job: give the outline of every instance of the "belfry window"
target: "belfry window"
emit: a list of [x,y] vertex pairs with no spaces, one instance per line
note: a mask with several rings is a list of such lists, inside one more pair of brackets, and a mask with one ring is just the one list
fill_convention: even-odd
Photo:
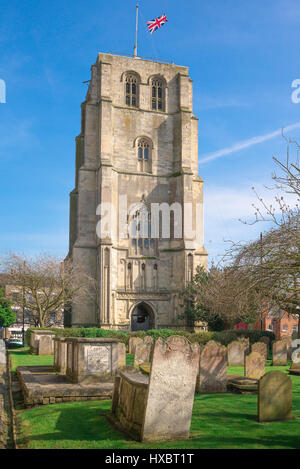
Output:
[[138,148],[137,152],[138,160],[138,171],[143,172],[151,172],[151,151],[150,144],[147,140],[143,139],[140,139],[138,143]]
[[125,102],[127,106],[136,107],[138,107],[138,77],[133,74],[128,74],[126,75],[125,84]]
[[151,106],[152,110],[160,111],[164,111],[165,106],[164,99],[164,85],[163,80],[162,80],[158,78],[153,78],[151,84],[151,89],[152,87],[151,96]]

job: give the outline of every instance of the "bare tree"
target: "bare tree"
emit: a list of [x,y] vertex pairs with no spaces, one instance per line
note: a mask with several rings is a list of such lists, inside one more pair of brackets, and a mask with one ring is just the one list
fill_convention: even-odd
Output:
[[90,282],[87,276],[72,264],[71,260],[68,259],[63,262],[59,259],[53,256],[46,254],[41,254],[33,258],[31,258],[13,253],[9,253],[1,259],[1,267],[3,271],[7,272],[10,278],[10,283],[18,287],[20,293],[15,300],[15,304],[32,312],[32,318],[35,324],[41,327],[45,327],[54,311],[61,312],[66,304],[79,302],[85,297],[90,294]]
[[[261,222],[271,222],[272,226],[266,231],[260,239],[246,243],[233,243],[227,252],[226,256],[232,269],[242,275],[250,288],[258,292],[271,307],[278,307],[292,314],[300,315],[300,213],[299,209],[300,193],[299,144],[291,139],[287,139],[283,132],[283,136],[287,142],[287,152],[285,161],[281,162],[278,158],[273,157],[278,171],[273,173],[272,177],[275,184],[271,189],[276,189],[280,191],[280,195],[276,195],[274,205],[267,205],[263,199],[258,196],[259,205],[255,207],[255,219],[251,224]],[[293,194],[292,204],[286,201],[286,194]],[[291,145],[296,151],[296,157],[290,158]],[[298,326],[298,333],[300,338],[300,330]]]

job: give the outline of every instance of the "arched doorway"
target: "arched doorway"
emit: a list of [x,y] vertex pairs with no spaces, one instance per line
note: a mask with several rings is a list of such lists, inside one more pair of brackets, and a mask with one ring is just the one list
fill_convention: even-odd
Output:
[[132,312],[131,317],[131,330],[134,331],[139,331],[143,330],[145,331],[151,329],[155,327],[154,320],[154,315],[152,309],[148,304],[144,303],[139,303],[139,304],[135,306]]

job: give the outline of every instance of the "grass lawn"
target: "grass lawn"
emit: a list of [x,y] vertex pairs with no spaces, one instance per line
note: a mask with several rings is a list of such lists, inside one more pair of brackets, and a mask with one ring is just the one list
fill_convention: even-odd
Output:
[[[131,449],[135,448],[176,449],[247,448],[251,449],[300,448],[300,377],[292,376],[293,386],[293,405],[294,419],[290,421],[261,424],[257,422],[257,395],[219,394],[195,395],[190,437],[189,441],[182,441],[165,443],[143,444],[131,440],[111,427],[104,416],[110,409],[111,401],[74,402],[37,407],[27,410],[17,411],[17,416],[19,427],[18,446],[34,449],[43,448],[53,449],[72,448],[99,449]],[[28,357],[23,349],[23,355],[16,356],[19,352],[13,351],[13,363],[24,364],[24,360],[31,364],[30,358],[41,358],[39,364],[49,364],[49,357]],[[243,374],[243,367],[228,367],[228,374]],[[285,371],[289,367],[275,367],[267,366],[266,371],[277,370]],[[132,362],[132,356],[128,356],[127,363]]]
[[13,350],[9,350],[10,355],[12,359],[12,371],[15,372],[17,366],[22,366],[49,366],[53,365],[53,361],[54,357],[53,355],[37,356],[39,355],[31,355],[29,352],[29,347],[26,347]]

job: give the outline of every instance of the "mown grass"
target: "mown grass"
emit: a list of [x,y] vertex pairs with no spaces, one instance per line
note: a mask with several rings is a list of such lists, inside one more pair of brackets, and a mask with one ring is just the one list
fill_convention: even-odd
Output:
[[[66,448],[73,449],[126,449],[152,448],[159,449],[201,449],[222,448],[275,449],[300,448],[300,377],[292,376],[293,386],[293,420],[261,424],[257,422],[257,395],[221,394],[217,395],[209,394],[195,396],[191,428],[190,440],[184,441],[149,444],[143,444],[134,441],[112,428],[105,418],[105,414],[110,411],[111,401],[72,402],[68,403],[43,406],[17,412],[17,418],[19,425],[18,446],[34,449],[61,449]],[[243,375],[243,367],[228,367],[228,374],[236,374]],[[271,367],[269,361],[266,372],[276,369],[286,371],[289,367]],[[131,363],[133,357],[129,356],[126,361]],[[42,357],[45,363],[47,357]]]
[[53,355],[40,355],[42,356],[34,355],[29,354],[29,347],[23,347],[25,348],[14,349],[9,351],[11,358],[12,362],[12,366],[11,371],[15,373],[17,366],[53,366],[53,359],[54,359]]

